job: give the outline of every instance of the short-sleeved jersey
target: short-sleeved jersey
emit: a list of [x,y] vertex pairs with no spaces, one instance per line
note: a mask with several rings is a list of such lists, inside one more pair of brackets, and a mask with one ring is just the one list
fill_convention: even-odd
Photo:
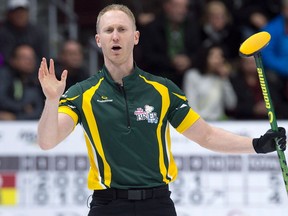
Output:
[[153,75],[143,71],[136,66],[132,74],[123,78],[123,84],[122,86],[114,82],[104,65],[104,68],[88,79],[74,85],[61,97],[59,107],[59,112],[68,114],[73,118],[75,125],[79,123],[83,126],[90,164],[90,168],[88,176],[88,188],[94,190],[104,189],[112,187],[121,189],[154,187],[167,184],[175,179],[177,175],[177,168],[171,152],[171,146],[169,130],[170,123],[178,132],[182,133],[198,119],[199,115],[190,108],[186,98],[181,90],[173,83],[167,79]]

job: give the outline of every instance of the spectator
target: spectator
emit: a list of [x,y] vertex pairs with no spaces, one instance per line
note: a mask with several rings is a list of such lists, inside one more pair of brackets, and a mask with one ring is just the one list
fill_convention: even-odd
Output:
[[0,78],[1,82],[0,89],[0,120],[30,120],[39,118],[43,108],[44,102],[42,93],[37,78],[37,71],[36,58],[34,49],[30,46],[26,44],[21,44],[23,45],[19,45],[12,50],[12,54],[8,65],[0,69]]
[[[233,86],[237,95],[238,101],[236,108],[232,114],[236,119],[267,119],[267,111],[263,97],[257,72],[256,67],[255,61],[253,57],[247,58],[241,58],[239,62],[239,67],[237,73],[235,73],[231,80]],[[283,97],[281,97],[279,84],[272,77],[267,74],[268,85],[277,116],[279,118],[287,118],[287,103],[284,102]]]
[[242,41],[246,40],[248,37],[260,31],[266,25],[267,25],[269,19],[267,15],[264,10],[260,7],[248,7],[244,13],[243,11],[245,18],[243,18],[243,22],[241,24],[240,22],[240,27],[241,31]]
[[[159,8],[161,8],[161,2],[160,0],[156,0],[152,1],[142,0],[141,9],[139,6],[138,10],[134,10],[137,11],[138,11],[137,16],[137,22],[138,26],[144,26],[148,24],[154,20],[156,15],[159,13],[160,13]],[[134,5],[139,5],[138,0],[137,3]],[[134,2],[136,2],[135,0]]]
[[224,50],[220,45],[214,45],[204,50],[203,54],[199,55],[199,60],[203,59],[203,64],[201,61],[199,69],[195,68],[187,71],[184,77],[183,88],[184,92],[186,95],[190,106],[197,112],[206,120],[222,120],[227,118],[225,113],[226,109],[234,109],[237,102],[237,98],[229,79],[232,72],[232,67],[226,59],[225,55]]
[[78,82],[79,82],[89,77],[88,69],[84,66],[84,57],[83,48],[81,44],[77,41],[73,40],[69,40],[65,41],[60,49],[58,59],[55,66],[58,73],[59,74],[56,74],[58,79],[62,78],[60,73],[65,69],[69,71],[69,75],[66,82],[66,89]]
[[224,3],[218,0],[214,0],[207,3],[205,9],[203,18],[203,22],[201,25],[201,35],[202,47],[206,48],[214,44],[219,44],[225,48],[227,53],[227,58],[230,60],[236,60],[239,56],[238,51],[239,53],[239,47],[241,43],[241,36],[240,32],[237,27],[233,25],[232,15],[228,12],[227,8]]
[[182,89],[182,81],[184,72],[191,67],[192,67],[195,62],[195,58],[199,42],[199,28],[196,21],[190,16],[188,8],[189,8],[189,0],[165,0],[163,4],[163,13],[156,17],[154,21],[142,29],[142,42],[140,45],[142,49],[143,63],[143,68],[154,74],[163,76],[170,79]]
[[282,0],[282,13],[270,21],[263,29],[271,34],[271,39],[268,46],[262,51],[263,61],[264,65],[269,71],[273,71],[278,76],[282,79],[282,78],[287,79],[288,77],[288,20],[288,0]]
[[4,61],[8,61],[12,51],[13,47],[14,47],[20,44],[25,43],[30,44],[34,48],[38,62],[39,62],[42,56],[46,56],[48,48],[47,45],[47,38],[42,29],[29,22],[29,0],[8,0],[7,5],[7,9],[6,18],[4,22],[0,29],[0,53],[4,56]]
[[273,17],[279,13],[280,9],[280,4],[281,0],[222,0],[225,4],[235,20],[237,25],[241,25],[243,20],[243,19],[248,18],[244,16],[248,16],[246,15],[247,9],[256,7],[266,14],[266,16],[270,18]]

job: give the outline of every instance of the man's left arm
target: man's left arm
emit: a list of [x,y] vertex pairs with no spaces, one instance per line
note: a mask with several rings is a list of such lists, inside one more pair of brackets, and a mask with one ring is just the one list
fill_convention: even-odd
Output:
[[215,127],[210,125],[201,118],[199,118],[196,122],[183,132],[183,135],[189,139],[197,143],[203,147],[213,151],[225,153],[235,153],[239,154],[246,153],[267,153],[275,151],[276,147],[275,138],[279,139],[280,148],[284,151],[286,148],[286,133],[285,129],[280,127],[278,132],[276,132],[269,130],[263,135],[259,138],[252,138],[238,135],[220,128]]

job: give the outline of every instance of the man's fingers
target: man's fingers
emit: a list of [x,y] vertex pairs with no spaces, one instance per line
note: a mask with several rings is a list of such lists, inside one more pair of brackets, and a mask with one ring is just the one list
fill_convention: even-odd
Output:
[[285,128],[281,127],[278,127],[279,134],[278,138],[279,136],[278,141],[276,137],[277,142],[276,140],[276,142],[279,146],[282,151],[285,151],[286,149],[286,132]]
[[[38,78],[39,80],[43,79],[44,75],[42,70],[40,65],[38,72]],[[41,64],[42,64],[42,63],[41,62]]]
[[45,69],[44,64],[45,58],[42,58],[42,60],[40,64],[40,66],[38,72],[38,79],[43,79],[46,74],[45,71],[44,67]]
[[61,80],[59,81],[63,83],[62,84],[64,87],[64,89],[66,85],[66,81],[68,72],[67,70],[64,70],[61,75]]
[[55,75],[54,59],[50,59],[49,66],[49,70],[48,67],[46,58],[43,57],[40,65],[39,72],[39,73],[38,77],[40,78],[44,78],[44,76],[47,76],[51,74],[51,75]]
[[42,72],[45,74],[43,75],[48,75],[49,71],[48,70],[46,58],[42,58],[41,66],[42,70]]
[[66,82],[67,77],[68,73],[67,69],[66,71],[65,69],[62,73],[61,77],[61,81],[64,82]]
[[49,73],[51,74],[55,74],[54,64],[54,60],[52,59],[50,59],[50,61],[49,65],[50,63],[49,68]]

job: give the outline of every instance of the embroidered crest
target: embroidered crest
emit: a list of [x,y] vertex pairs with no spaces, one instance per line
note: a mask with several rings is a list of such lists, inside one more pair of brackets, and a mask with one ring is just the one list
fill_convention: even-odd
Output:
[[138,109],[134,112],[134,116],[135,114],[138,122],[139,121],[147,120],[148,123],[153,123],[157,124],[158,123],[158,119],[157,114],[156,112],[153,112],[154,108],[153,106],[145,105],[143,110],[143,108],[136,108]]

